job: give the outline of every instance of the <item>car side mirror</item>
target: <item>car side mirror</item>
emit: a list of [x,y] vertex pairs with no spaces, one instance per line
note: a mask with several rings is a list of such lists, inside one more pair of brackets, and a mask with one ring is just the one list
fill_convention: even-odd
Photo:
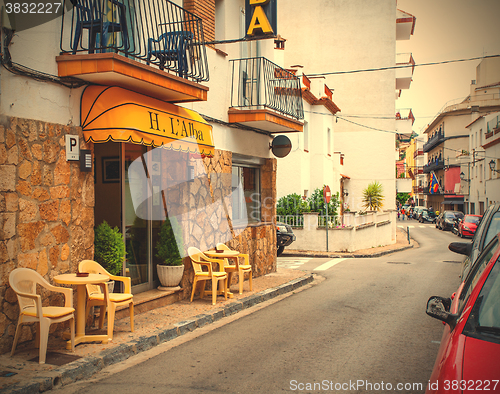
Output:
[[472,242],[453,242],[449,244],[448,249],[453,252],[464,255],[469,256],[472,250]]
[[437,296],[433,296],[429,298],[427,303],[426,314],[430,316],[446,323],[453,329],[456,324],[459,315],[450,313],[451,302],[452,302],[450,298],[446,298]]

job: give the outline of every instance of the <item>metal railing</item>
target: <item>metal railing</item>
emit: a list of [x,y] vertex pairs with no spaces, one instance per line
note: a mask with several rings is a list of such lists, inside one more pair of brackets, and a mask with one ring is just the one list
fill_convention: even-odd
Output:
[[303,225],[304,220],[303,215],[277,215],[276,217],[276,221],[288,224],[293,227],[303,227],[304,223]]
[[300,83],[300,79],[293,74],[265,58],[261,57],[231,60],[232,77],[231,98],[230,106],[234,108],[257,109],[268,108],[299,120],[304,118],[302,102],[302,96]]
[[500,126],[500,116],[497,116],[487,122],[487,133],[489,133],[498,130]]
[[435,135],[426,142],[423,147],[423,152],[428,152],[438,145],[445,140],[444,133],[443,131],[438,131]]
[[204,42],[202,19],[198,17],[168,0],[65,0],[70,11],[63,15],[62,21],[60,46],[62,54],[101,53],[114,52],[148,65],[153,64],[163,70],[167,70],[180,76],[197,82],[208,81],[209,77],[207,57]]
[[432,171],[438,170],[444,168],[444,161],[442,160],[435,160],[431,162],[423,167],[423,173],[429,173]]

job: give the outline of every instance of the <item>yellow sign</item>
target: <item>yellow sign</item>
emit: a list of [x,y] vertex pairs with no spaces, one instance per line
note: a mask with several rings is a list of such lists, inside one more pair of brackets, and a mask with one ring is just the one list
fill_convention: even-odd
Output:
[[199,114],[194,111],[181,107],[147,96],[118,87],[90,86],[85,89],[82,97],[81,112],[81,123],[86,142],[103,143],[109,141],[133,143],[157,147],[161,146],[169,149],[212,156],[214,147],[212,132],[212,128]]
[[[265,11],[264,6],[268,5],[266,9],[271,10],[271,15],[276,16],[276,5],[275,0],[248,0],[248,6],[246,7],[247,19],[247,27],[248,25],[246,36],[253,36],[257,34],[270,35],[275,34],[276,24],[275,18],[274,17],[271,24]],[[248,16],[251,12],[251,18],[248,20]],[[272,25],[272,23],[274,25],[274,29]]]

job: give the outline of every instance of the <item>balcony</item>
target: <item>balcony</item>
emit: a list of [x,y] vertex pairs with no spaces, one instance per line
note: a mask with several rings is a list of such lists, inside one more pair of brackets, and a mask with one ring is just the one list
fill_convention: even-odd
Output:
[[424,190],[422,186],[413,186],[413,194],[423,194]]
[[231,60],[230,65],[232,73],[231,98],[229,112],[229,123],[242,123],[249,126],[268,131],[269,133],[288,132],[303,132],[303,123],[299,120],[303,119],[302,95],[300,83],[300,79],[291,72],[282,68],[265,58],[259,57],[243,59]]
[[411,83],[415,65],[415,62],[413,58],[411,53],[405,53],[401,54],[396,54],[396,90],[409,89]]
[[419,150],[415,150],[414,153],[414,159],[420,156],[423,156],[424,153],[422,149],[417,149]]
[[430,172],[442,169],[444,169],[444,161],[442,160],[436,160],[428,164],[423,167],[423,173],[430,173]]
[[151,0],[66,0],[66,9],[72,10],[63,14],[60,43],[61,55],[56,58],[59,77],[76,77],[95,84],[114,85],[146,94],[171,102],[206,101],[208,88],[199,84],[209,79],[207,57],[204,44],[202,20],[198,17],[168,0],[155,1]]
[[409,40],[414,31],[416,19],[413,15],[398,9],[397,11],[396,28],[396,40]]
[[437,192],[431,193],[429,190],[429,184],[427,184],[423,187],[423,191],[424,195],[444,195],[444,192],[442,188],[440,186]]
[[423,147],[423,152],[427,153],[443,142],[445,141],[444,133],[441,129],[425,143]]
[[424,174],[423,167],[417,167],[415,173],[416,177],[418,175],[422,175]]

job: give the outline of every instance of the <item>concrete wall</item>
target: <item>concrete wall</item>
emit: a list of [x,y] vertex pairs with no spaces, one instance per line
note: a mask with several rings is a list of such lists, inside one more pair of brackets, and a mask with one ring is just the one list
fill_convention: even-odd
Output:
[[[328,250],[334,252],[351,252],[362,249],[393,244],[396,242],[396,211],[385,211],[383,212],[370,212],[364,215],[346,213],[343,218],[344,224],[328,229]],[[326,251],[326,229],[318,227],[318,213],[311,213],[309,214],[304,214],[304,224],[303,228],[294,228],[294,233],[297,239],[289,248],[295,250],[320,251]]]

